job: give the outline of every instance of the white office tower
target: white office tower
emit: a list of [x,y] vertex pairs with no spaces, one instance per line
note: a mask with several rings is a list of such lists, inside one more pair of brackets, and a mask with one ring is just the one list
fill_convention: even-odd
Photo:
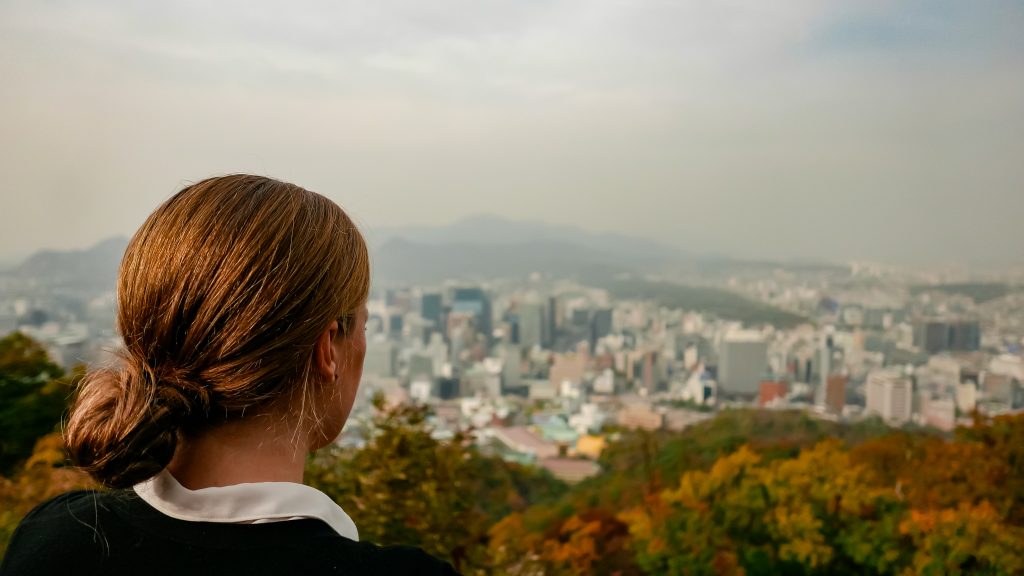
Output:
[[615,393],[615,377],[614,372],[610,369],[606,369],[594,379],[592,387],[595,394],[610,395]]
[[522,358],[520,348],[516,345],[505,345],[502,350],[503,357],[502,378],[502,389],[503,393],[514,389],[518,389],[521,385],[521,372]]
[[418,402],[424,403],[428,402],[433,395],[434,389],[434,385],[431,380],[423,379],[418,379],[410,382],[409,393],[410,398]]
[[733,331],[722,340],[719,353],[718,382],[719,393],[726,396],[742,396],[753,397],[758,394],[760,382],[768,370],[768,345],[760,333],[752,331]]
[[891,371],[876,371],[869,374],[867,382],[867,390],[866,413],[878,415],[891,424],[898,425],[908,422],[912,418],[913,398],[913,385],[911,379],[897,372]]

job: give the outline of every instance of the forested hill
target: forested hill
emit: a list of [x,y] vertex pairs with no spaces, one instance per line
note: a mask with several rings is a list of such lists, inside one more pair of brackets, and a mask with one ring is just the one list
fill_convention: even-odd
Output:
[[615,299],[633,299],[652,300],[665,307],[697,311],[728,320],[734,320],[750,325],[770,324],[782,329],[791,328],[811,321],[806,317],[718,288],[690,286],[666,282],[659,282],[640,279],[598,281],[598,286],[607,289]]

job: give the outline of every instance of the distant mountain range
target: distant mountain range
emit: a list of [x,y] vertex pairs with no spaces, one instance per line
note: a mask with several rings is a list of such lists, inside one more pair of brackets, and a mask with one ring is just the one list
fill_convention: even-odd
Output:
[[[717,273],[733,267],[754,268],[780,265],[769,263],[742,262],[718,256],[696,255],[646,239],[621,234],[589,232],[578,228],[527,221],[515,221],[493,216],[473,216],[442,227],[415,226],[365,230],[372,253],[374,278],[377,284],[432,284],[455,278],[465,279],[522,276],[537,272],[551,275],[606,278],[624,272],[650,272],[685,269]],[[52,286],[74,286],[86,289],[109,289],[114,287],[119,262],[127,243],[126,238],[110,238],[86,250],[38,252],[4,274],[35,279]]]
[[88,291],[101,291],[112,289],[115,285],[120,261],[127,246],[128,240],[122,236],[104,240],[87,249],[67,251],[46,250],[35,253],[6,273],[6,275],[37,281],[51,288],[72,287]]
[[517,221],[490,215],[475,215],[444,226],[413,226],[375,229],[368,232],[371,242],[382,242],[398,238],[415,243],[437,245],[468,244],[483,245],[510,245],[533,244],[571,245],[592,250],[613,258],[637,259],[645,261],[668,260],[678,259],[687,255],[676,249],[654,241],[638,237],[614,233],[595,233],[571,226],[556,225],[532,221]]
[[536,272],[569,276],[603,275],[656,268],[693,259],[689,254],[643,238],[611,233],[596,233],[569,226],[561,226],[529,221],[517,221],[486,215],[463,219],[449,225],[436,227],[418,226],[369,230],[368,235],[374,255],[374,277],[380,283],[436,283],[452,277],[479,278],[526,275]]
[[570,226],[555,225],[531,221],[517,221],[489,215],[478,215],[444,226],[434,227],[420,226],[372,229],[367,233],[375,259],[375,280],[387,283],[433,283],[456,277],[480,277],[519,276],[537,272],[588,279],[609,277],[620,273],[669,272],[673,274],[686,274],[699,279],[727,276],[739,272],[763,272],[779,268],[837,273],[848,271],[846,267],[812,262],[786,263],[734,259],[704,250],[697,252],[682,250],[644,238],[614,233],[597,233]]

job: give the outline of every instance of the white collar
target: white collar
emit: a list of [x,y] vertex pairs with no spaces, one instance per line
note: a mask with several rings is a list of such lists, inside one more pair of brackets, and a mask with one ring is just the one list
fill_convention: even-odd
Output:
[[133,487],[134,491],[149,505],[168,516],[182,520],[227,523],[258,523],[275,522],[303,518],[314,518],[322,520],[341,536],[355,541],[359,540],[357,528],[347,513],[325,494],[314,488],[296,483],[280,482],[247,483],[221,487],[214,487],[192,490],[185,488],[166,469],[154,477]]

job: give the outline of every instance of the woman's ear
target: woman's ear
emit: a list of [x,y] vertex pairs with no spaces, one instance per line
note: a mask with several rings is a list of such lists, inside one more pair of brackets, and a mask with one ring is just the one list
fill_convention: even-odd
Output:
[[339,363],[339,358],[337,358],[335,348],[333,344],[339,333],[339,325],[337,320],[333,320],[318,337],[314,350],[314,367],[321,377],[332,382],[338,378]]

